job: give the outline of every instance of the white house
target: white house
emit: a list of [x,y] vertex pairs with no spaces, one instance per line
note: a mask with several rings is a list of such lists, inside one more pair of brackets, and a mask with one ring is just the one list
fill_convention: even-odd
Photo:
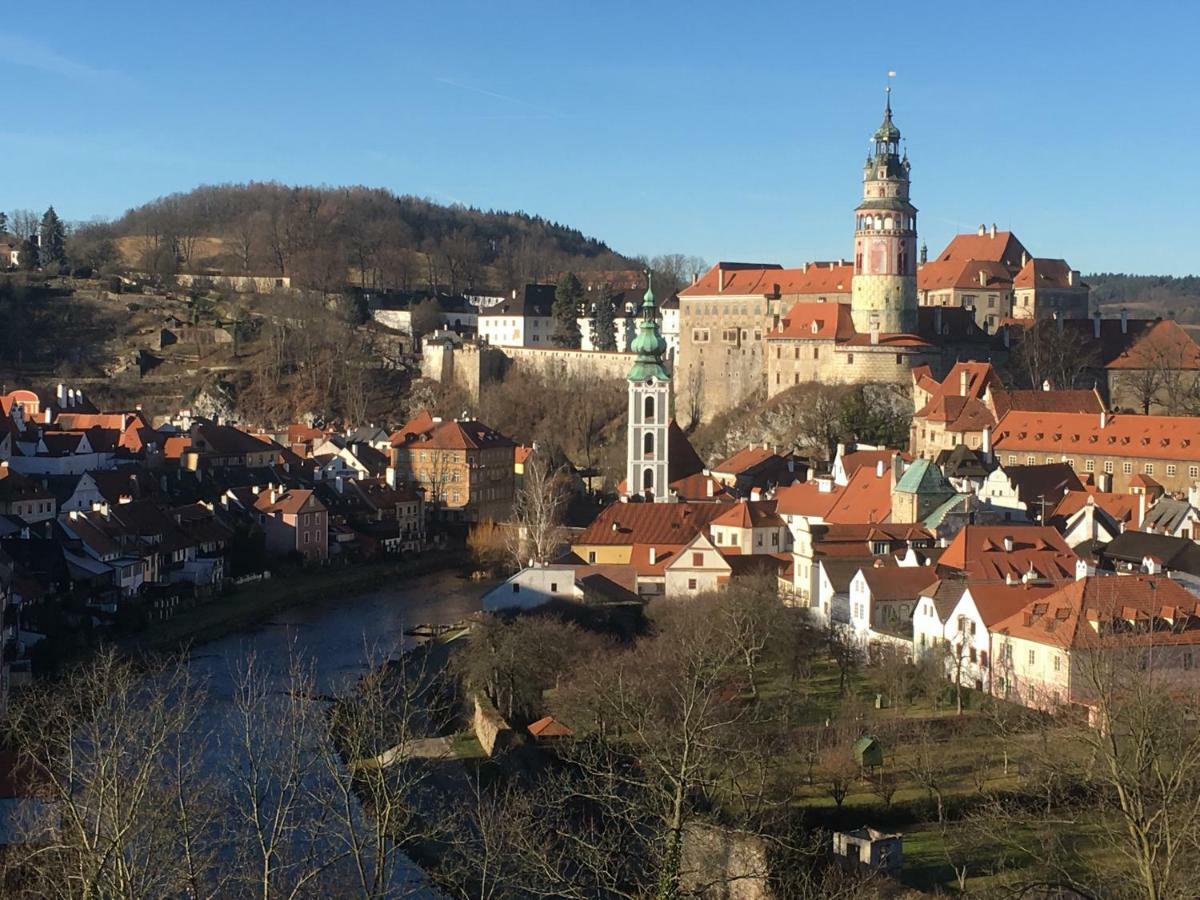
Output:
[[727,582],[732,573],[732,567],[711,540],[701,532],[697,534],[665,567],[665,593],[671,598],[695,595],[713,591]]
[[872,567],[860,569],[850,582],[849,597],[850,614],[849,624],[856,637],[865,643],[880,641],[912,645],[912,614],[922,593],[939,580],[932,567]]
[[964,591],[947,618],[945,632],[948,647],[947,660],[947,673],[951,680],[977,690],[993,692],[992,628],[1026,606],[1058,590],[1058,585],[1009,584],[993,582],[971,584]]
[[493,306],[481,309],[478,318],[478,332],[481,339],[494,346],[501,347],[551,347],[554,328],[552,309],[555,293],[555,285],[529,284],[521,291],[514,290],[511,298]]

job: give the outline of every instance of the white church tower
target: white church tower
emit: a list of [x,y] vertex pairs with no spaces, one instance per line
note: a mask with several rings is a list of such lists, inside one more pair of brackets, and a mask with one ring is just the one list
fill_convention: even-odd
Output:
[[670,502],[668,446],[671,388],[669,375],[662,364],[667,345],[659,330],[658,315],[652,288],[649,282],[642,304],[638,332],[631,345],[631,350],[637,357],[627,376],[629,384],[626,493],[630,497],[639,496],[654,502]]

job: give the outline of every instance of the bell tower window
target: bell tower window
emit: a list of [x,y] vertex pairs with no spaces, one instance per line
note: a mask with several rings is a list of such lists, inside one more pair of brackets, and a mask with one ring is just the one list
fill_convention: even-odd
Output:
[[651,422],[655,421],[655,398],[652,396],[646,396],[644,402],[644,408],[643,412],[644,416],[644,421]]
[[643,441],[643,451],[645,458],[652,459],[654,455],[654,434],[648,431],[644,436]]

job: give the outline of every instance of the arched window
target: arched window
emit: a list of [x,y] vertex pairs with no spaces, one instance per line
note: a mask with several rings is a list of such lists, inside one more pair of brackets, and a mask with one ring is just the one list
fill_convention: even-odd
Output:
[[644,400],[644,408],[643,413],[644,417],[644,421],[651,422],[655,421],[655,398],[652,396],[646,396]]
[[648,432],[644,434],[643,443],[643,449],[644,457],[652,459],[654,455],[654,436],[652,432]]
[[654,486],[654,474],[652,468],[647,467],[643,473],[643,490],[648,491],[652,491]]
[[884,226],[886,230],[893,230],[893,217],[889,216],[885,218]]

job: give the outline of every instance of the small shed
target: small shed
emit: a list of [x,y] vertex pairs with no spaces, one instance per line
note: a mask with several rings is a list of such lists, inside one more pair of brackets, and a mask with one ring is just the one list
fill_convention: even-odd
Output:
[[881,832],[868,826],[863,826],[854,830],[843,832],[835,832],[833,836],[833,849],[835,856],[849,863],[881,872],[894,873],[901,869],[903,861],[902,834]]
[[853,747],[854,758],[863,769],[882,767],[884,760],[882,744],[874,735],[865,735],[856,741]]
[[573,731],[567,726],[550,716],[546,716],[528,725],[528,732],[536,739],[543,740],[548,739],[565,738],[573,736]]

